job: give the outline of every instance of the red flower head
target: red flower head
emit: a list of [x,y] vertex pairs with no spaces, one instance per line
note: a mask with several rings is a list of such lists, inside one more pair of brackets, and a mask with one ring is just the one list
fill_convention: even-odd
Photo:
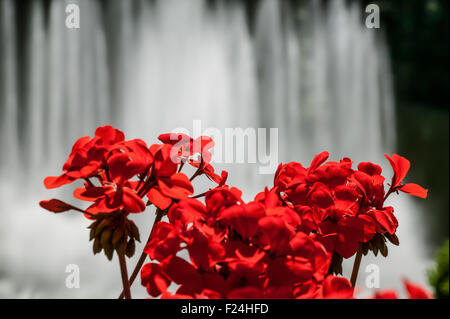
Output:
[[[294,208],[301,219],[300,228],[307,233],[311,233],[327,247],[330,251],[334,251],[343,257],[348,258],[355,254],[361,243],[369,243],[377,233],[388,237],[391,242],[398,244],[395,234],[398,224],[392,207],[384,207],[384,202],[388,195],[394,191],[401,190],[423,197],[427,193],[420,186],[413,184],[402,185],[402,181],[409,168],[409,161],[394,154],[392,162],[395,172],[390,191],[386,194],[384,188],[384,178],[381,174],[382,170],[380,166],[369,162],[360,163],[356,171],[352,169],[352,160],[345,158],[339,162],[326,162],[329,156],[328,152],[324,152],[313,158],[309,168],[304,168],[300,163],[291,163],[284,165],[280,165],[275,176],[274,190],[279,194],[275,201],[281,200],[284,206]],[[378,244],[380,249],[385,253],[384,245]]]

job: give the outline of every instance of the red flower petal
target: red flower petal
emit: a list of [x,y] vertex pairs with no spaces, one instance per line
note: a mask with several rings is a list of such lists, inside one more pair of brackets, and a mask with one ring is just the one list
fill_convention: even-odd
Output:
[[117,184],[122,184],[129,179],[138,174],[144,171],[146,166],[146,163],[142,161],[132,161],[129,154],[124,153],[120,153],[111,156],[108,160],[107,165],[108,163],[109,172],[113,182]]
[[[177,144],[180,145],[184,143],[188,143],[192,141],[191,137],[185,134],[181,133],[168,133],[164,134],[161,134],[158,138],[162,143],[167,144],[173,145]],[[178,143],[182,142],[181,143],[181,144]]]
[[420,185],[412,183],[410,183],[404,185],[397,189],[399,190],[409,194],[413,196],[416,196],[422,198],[426,198],[428,194],[428,190],[421,187]]
[[392,187],[396,187],[400,186],[403,180],[406,176],[410,168],[410,161],[405,158],[396,154],[393,154],[391,159],[386,153],[385,156],[387,158],[391,165],[394,171],[394,175],[392,179]]
[[278,257],[270,262],[267,269],[267,274],[270,279],[270,285],[278,286],[289,285],[297,284],[301,282],[305,282],[311,280],[313,276],[313,268],[311,264],[308,259],[299,257],[295,257],[292,259],[287,259],[284,257]]
[[322,184],[318,183],[316,183],[310,192],[310,198],[313,204],[317,205],[321,208],[327,208],[333,205],[334,201],[331,193],[327,188],[327,187]]
[[[209,233],[207,235],[205,231],[208,231],[208,227],[204,226],[204,231],[194,227],[190,232],[190,236],[192,240],[188,245],[188,249],[191,261],[198,269],[208,270],[216,264],[220,260],[225,256],[225,249],[220,242],[221,238],[222,237]],[[213,232],[213,229],[209,230]]]
[[95,133],[95,136],[101,138],[104,145],[110,145],[122,141],[126,138],[125,137],[123,132],[109,125],[108,126],[98,127]]
[[150,149],[151,152],[156,150],[154,157],[154,164],[155,172],[158,177],[168,177],[173,175],[176,173],[178,165],[177,166],[176,158],[172,159],[171,156],[172,145],[164,144],[157,147],[153,146]]
[[382,168],[378,165],[368,162],[363,162],[358,165],[358,170],[363,172],[371,176],[378,175],[380,175],[382,172]]
[[121,190],[123,191],[122,196],[122,203],[125,210],[130,213],[139,213],[145,210],[146,206],[142,199],[132,190],[129,188],[125,187]]
[[228,172],[224,170],[221,172],[221,176],[218,187],[221,187],[225,185],[227,181],[228,177]]
[[323,298],[328,299],[352,299],[353,297],[354,290],[350,282],[346,278],[333,276],[328,276],[325,280],[323,286]]
[[387,291],[379,292],[375,293],[375,294],[373,297],[373,299],[398,299],[398,295],[397,295],[396,291],[392,290],[385,290]]
[[376,221],[378,223],[391,235],[395,233],[398,226],[398,222],[394,214],[393,213],[393,208],[391,207],[386,207],[385,209],[381,210],[372,210],[368,212],[368,215],[372,216]]
[[89,201],[93,202],[97,200],[99,198],[105,195],[106,192],[113,190],[113,187],[109,186],[105,186],[101,187],[91,187],[87,189],[85,188],[77,188],[74,192],[73,194],[75,198],[85,201]]
[[200,293],[203,289],[203,284],[201,276],[193,266],[185,260],[179,257],[173,256],[168,262],[164,263],[164,268],[166,272],[173,281],[178,284],[183,286],[176,293],[185,294]]
[[181,173],[177,173],[167,178],[160,178],[158,181],[158,185],[162,193],[167,196],[176,199],[184,199],[193,194],[194,189],[189,179],[185,174]]
[[404,279],[403,282],[408,293],[409,297],[409,299],[431,299],[433,298],[431,294],[427,292],[424,288],[418,285],[412,283],[406,279]]
[[167,209],[171,204],[172,203],[172,199],[162,194],[160,190],[154,186],[147,194],[148,197],[151,203],[152,203],[157,207],[163,210]]
[[168,217],[171,223],[177,227],[186,227],[187,224],[198,221],[198,220],[203,219],[206,215],[206,209],[205,205],[201,202],[195,199],[189,199],[181,201],[170,209],[168,213]]
[[163,222],[158,222],[155,226],[150,240],[146,246],[144,250],[146,254],[148,254],[150,258],[156,260],[161,261],[169,256],[174,255],[180,250],[180,246],[181,240],[178,235],[174,227],[170,224]]
[[154,297],[157,297],[166,291],[171,282],[159,264],[151,263],[147,263],[149,264],[144,265],[141,271],[141,281],[142,285],[147,287],[147,290],[150,295]]
[[247,205],[239,205],[233,206],[222,211],[219,216],[217,220],[222,220],[225,224],[230,226],[234,228],[243,238],[249,238],[255,235],[258,228],[258,223],[259,219],[265,216],[264,208],[259,204],[255,203],[250,203]]
[[62,175],[53,177],[51,176],[45,178],[44,182],[44,186],[48,189],[54,189],[62,186],[68,184],[72,183],[75,179],[75,178],[70,177],[65,174]]
[[259,225],[264,236],[265,241],[266,240],[272,251],[281,253],[286,252],[289,248],[289,242],[293,236],[293,231],[287,227],[284,221],[278,217],[272,216],[267,216],[259,220]]
[[329,155],[329,153],[325,151],[315,156],[308,170],[308,173],[312,172],[315,170],[328,159]]

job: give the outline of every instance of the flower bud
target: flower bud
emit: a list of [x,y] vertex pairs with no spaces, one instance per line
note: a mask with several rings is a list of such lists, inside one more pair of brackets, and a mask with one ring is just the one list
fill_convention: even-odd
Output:
[[135,240],[140,240],[139,230],[133,221],[129,220],[123,212],[118,211],[110,214],[97,215],[95,221],[87,228],[90,228],[90,240],[94,240],[93,249],[95,255],[103,250],[108,259],[111,260],[115,250],[118,255],[125,255],[129,257],[133,256],[135,252]]

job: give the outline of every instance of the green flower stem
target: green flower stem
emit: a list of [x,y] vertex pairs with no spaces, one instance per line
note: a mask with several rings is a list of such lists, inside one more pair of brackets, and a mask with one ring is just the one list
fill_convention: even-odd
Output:
[[126,263],[125,256],[126,255],[122,254],[118,256],[120,265],[122,281],[123,285],[123,292],[125,299],[131,299],[130,284],[128,280],[128,276]]
[[[130,287],[133,284],[143,265],[147,257],[146,252],[142,251],[141,255],[136,265],[128,282]],[[150,241],[151,235],[152,235],[155,224],[161,220],[163,216],[163,211],[158,208],[156,212],[156,217],[151,230],[147,243]],[[125,296],[125,290],[124,292],[123,290],[118,299],[123,299]]]
[[356,255],[351,276],[351,281],[352,287],[355,287],[356,282],[363,254],[361,245],[360,245]]

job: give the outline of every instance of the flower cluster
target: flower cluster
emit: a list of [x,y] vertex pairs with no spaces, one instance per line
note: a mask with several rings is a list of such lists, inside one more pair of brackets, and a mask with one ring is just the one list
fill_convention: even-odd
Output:
[[[358,250],[366,254],[368,250],[387,255],[386,238],[397,245],[398,240],[395,234],[398,225],[393,208],[384,206],[385,199],[393,192],[402,191],[421,197],[426,197],[427,191],[415,184],[401,184],[409,168],[409,162],[404,158],[394,154],[392,158],[387,157],[395,172],[389,190],[385,192],[381,166],[370,163],[361,163],[356,170],[352,169],[352,161],[346,158],[339,162],[326,162],[329,155],[326,151],[315,157],[308,169],[297,163],[280,165],[275,176],[274,187],[257,195],[252,202],[243,203],[240,190],[224,186],[205,193],[205,204],[196,199],[183,200],[172,207],[168,214],[169,221],[158,223],[145,251],[154,262],[145,265],[142,271],[142,282],[153,297],[172,298],[349,298],[353,296],[353,287],[346,278],[332,276],[332,272],[340,273],[342,258],[352,257]],[[166,290],[173,281],[180,286],[174,296]],[[189,262],[178,256],[187,251]]]
[[[159,262],[146,264],[142,270],[142,281],[151,296],[191,298],[287,298],[336,297],[351,296],[352,290],[350,283],[346,279],[330,276],[325,280],[330,260],[330,255],[321,243],[310,238],[307,234],[297,231],[301,222],[297,213],[288,207],[282,206],[276,194],[267,190],[250,203],[244,203],[241,198],[241,190],[224,186],[210,191],[205,195],[205,204],[196,199],[183,200],[173,206],[168,213],[169,222],[160,222],[155,226],[154,233],[145,250],[151,259]],[[176,296],[166,292],[171,281],[179,285]],[[189,262],[177,255],[186,250],[189,256]]]
[[376,254],[380,251],[385,257],[387,253],[386,239],[397,245],[399,240],[395,235],[398,223],[392,206],[383,206],[388,196],[394,192],[401,191],[423,198],[427,197],[427,190],[415,184],[402,184],[410,166],[409,160],[395,154],[391,158],[386,155],[395,172],[389,189],[386,193],[384,186],[385,179],[382,175],[382,170],[380,166],[369,162],[360,163],[356,170],[352,169],[353,163],[347,157],[338,162],[326,162],[329,154],[325,151],[314,158],[309,168],[305,168],[299,163],[291,163],[279,166],[275,176],[275,190],[285,205],[295,210],[302,220],[301,228],[304,232],[312,235],[326,247],[328,251],[333,252],[342,258],[349,258],[356,253],[360,244],[365,253],[370,249]]
[[[217,175],[211,165],[213,141],[210,137],[192,138],[184,134],[165,133],[159,137],[161,143],[148,146],[142,139],[126,140],[122,132],[110,126],[97,128],[94,138],[82,137],[76,142],[60,176],[46,178],[44,183],[47,188],[56,188],[79,180],[83,181],[83,187],[75,189],[74,198],[90,203],[88,208],[82,209],[55,199],[40,202],[41,207],[56,213],[74,210],[81,212],[92,221],[90,239],[94,241],[94,254],[103,250],[110,260],[115,250],[120,260],[124,290],[130,298],[129,286],[141,269],[141,281],[151,296],[165,298],[353,298],[357,270],[351,281],[337,275],[342,273],[342,260],[357,254],[356,260],[370,251],[387,256],[387,243],[400,244],[396,235],[398,224],[393,207],[385,206],[386,198],[399,191],[423,198],[427,197],[427,191],[418,185],[402,183],[410,167],[409,160],[397,155],[386,156],[394,172],[387,191],[381,167],[372,163],[360,163],[354,170],[352,160],[345,158],[338,162],[327,161],[329,155],[326,151],[316,156],[308,168],[296,162],[280,165],[275,175],[273,187],[266,189],[249,202],[242,201],[242,191],[227,184],[227,171]],[[140,240],[139,229],[128,215],[143,212],[150,204],[156,207],[157,216],[142,256],[129,281],[123,256],[131,257],[135,251],[135,240]],[[193,179],[202,174],[217,185],[205,193],[194,195]],[[195,172],[190,178],[182,171],[185,164],[193,167]],[[406,284],[411,295],[418,291],[413,284]],[[168,291],[172,283],[179,285],[175,293]],[[388,291],[375,296],[380,297],[393,295]],[[142,267],[147,256],[152,260]]]
[[94,239],[94,253],[99,253],[103,248],[107,257],[111,258],[115,249],[119,253],[127,252],[128,257],[134,254],[134,239],[140,240],[137,227],[127,218],[128,214],[142,213],[148,205],[152,204],[164,211],[175,202],[184,199],[193,194],[193,187],[189,178],[178,169],[185,163],[189,163],[197,168],[196,175],[206,174],[218,183],[225,182],[226,174],[222,177],[215,174],[209,162],[212,156],[209,150],[214,144],[210,138],[202,137],[195,140],[180,134],[166,134],[159,137],[162,143],[149,146],[141,139],[125,140],[124,133],[110,126],[97,128],[94,137],[82,137],[74,144],[72,151],[63,167],[63,175],[45,178],[44,184],[47,189],[57,188],[78,180],[84,180],[84,186],[75,190],[73,195],[76,199],[92,203],[85,211],[55,199],[48,201],[41,201],[40,206],[57,214],[73,209],[83,212],[87,218],[94,220],[91,226],[91,240]]

